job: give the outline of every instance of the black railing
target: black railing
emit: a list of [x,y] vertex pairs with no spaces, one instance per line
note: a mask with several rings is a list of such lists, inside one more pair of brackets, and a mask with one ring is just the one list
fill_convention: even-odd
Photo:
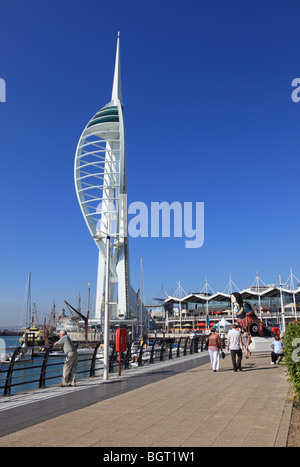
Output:
[[[26,390],[39,388],[44,389],[50,382],[57,385],[61,379],[65,355],[57,352],[53,353],[53,348],[49,347],[41,349],[40,347],[19,347],[10,351],[14,351],[8,362],[3,363],[0,367],[0,395],[12,395],[14,390],[14,393]],[[206,336],[200,335],[192,338],[188,337],[185,338],[181,337],[169,339],[156,339],[152,342],[143,342],[142,344],[130,342],[127,347],[127,351],[121,354],[121,364],[123,369],[128,369],[182,357],[204,351]],[[77,379],[81,379],[85,377],[93,377],[103,375],[103,359],[99,354],[100,342],[84,348],[78,348],[79,357],[77,371]],[[117,371],[119,364],[115,344],[111,344],[110,351],[109,372]],[[17,388],[16,392],[13,388]]]
[[[3,395],[12,395],[12,388],[17,388],[20,390],[24,390],[36,388],[45,388],[49,381],[53,382],[61,380],[65,354],[58,352],[54,352],[51,347],[44,348],[31,346],[29,347],[19,347],[15,349],[10,349],[13,353],[8,362],[2,362],[0,369],[0,390]],[[103,364],[97,355],[100,343],[88,347],[84,349],[78,348],[79,355],[77,371],[77,378],[80,379],[82,375],[95,376],[103,371]]]

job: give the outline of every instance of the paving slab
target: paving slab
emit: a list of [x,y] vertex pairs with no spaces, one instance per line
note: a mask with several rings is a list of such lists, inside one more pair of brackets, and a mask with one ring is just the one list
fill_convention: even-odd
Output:
[[[146,367],[120,377],[115,377],[109,382],[104,384],[94,380],[81,382],[77,388],[49,388],[43,393],[35,391],[28,395],[13,396],[9,401],[0,401],[0,447],[30,446],[125,447],[218,447],[229,446],[252,447],[271,446],[281,447],[286,446],[292,407],[292,403],[288,402],[289,386],[285,368],[280,365],[270,365],[270,353],[253,353],[249,360],[243,359],[243,372],[233,372],[229,355],[221,361],[219,372],[212,372],[206,353],[187,357],[183,360],[153,365],[153,368]],[[29,413],[35,414],[31,419]]]

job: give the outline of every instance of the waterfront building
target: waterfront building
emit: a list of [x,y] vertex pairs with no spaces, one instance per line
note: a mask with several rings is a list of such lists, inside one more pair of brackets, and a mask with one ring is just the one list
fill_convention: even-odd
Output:
[[[164,330],[179,332],[183,332],[189,329],[205,330],[208,316],[210,324],[217,324],[221,317],[231,322],[235,320],[231,304],[231,294],[226,292],[210,293],[199,292],[180,297],[170,296],[163,302],[164,313],[160,319],[160,328]],[[257,315],[266,326],[270,328],[277,326],[284,330],[286,324],[292,321],[300,319],[300,286],[296,289],[291,289],[286,284],[276,285],[273,284],[269,285],[251,286],[239,292],[244,300],[249,302]],[[168,320],[164,319],[168,315]]]

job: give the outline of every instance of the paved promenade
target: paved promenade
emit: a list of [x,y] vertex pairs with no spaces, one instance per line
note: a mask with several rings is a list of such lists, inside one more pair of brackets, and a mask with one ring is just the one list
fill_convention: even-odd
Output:
[[249,360],[243,359],[243,372],[232,372],[230,354],[221,363],[219,372],[212,372],[208,359],[207,352],[173,361],[124,372],[121,378],[114,376],[106,383],[97,378],[79,381],[77,388],[62,388],[54,387],[0,399],[0,447],[36,446],[153,447],[245,446],[249,447],[270,446],[286,446],[292,406],[288,399],[289,385],[284,367],[269,365],[270,353],[253,353]]

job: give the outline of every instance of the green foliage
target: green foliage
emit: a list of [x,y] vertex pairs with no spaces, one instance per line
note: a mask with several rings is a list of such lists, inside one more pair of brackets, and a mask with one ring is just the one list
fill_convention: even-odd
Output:
[[283,341],[284,341],[285,364],[288,370],[289,376],[294,388],[295,392],[299,397],[300,393],[300,321],[296,321],[287,325]]

